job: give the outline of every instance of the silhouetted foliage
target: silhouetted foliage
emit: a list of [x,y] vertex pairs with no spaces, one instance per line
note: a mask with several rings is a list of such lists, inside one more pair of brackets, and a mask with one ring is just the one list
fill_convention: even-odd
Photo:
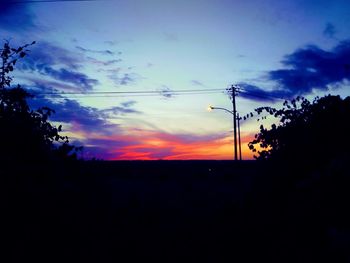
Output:
[[11,48],[7,41],[1,50],[0,85],[0,161],[39,161],[63,159],[75,159],[77,151],[82,149],[69,144],[68,136],[60,136],[62,126],[56,127],[51,124],[47,119],[55,112],[47,107],[43,107],[36,110],[32,110],[27,103],[27,98],[33,97],[19,85],[15,87],[11,86],[13,79],[9,74],[13,71],[18,60],[25,57],[28,52],[28,46],[35,44],[35,42],[16,48]]
[[290,101],[285,101],[282,109],[277,109],[270,107],[262,107],[255,110],[258,114],[265,112],[281,120],[278,125],[272,124],[270,129],[260,126],[260,132],[255,135],[255,139],[249,143],[249,148],[254,152],[258,153],[257,159],[271,159],[288,161],[293,161],[297,160],[304,164],[317,165],[327,162],[336,158],[341,158],[349,155],[350,141],[348,137],[350,133],[349,123],[350,109],[350,97],[343,99],[339,96],[333,96],[329,95],[321,98],[317,97],[312,102],[302,97],[298,97]]

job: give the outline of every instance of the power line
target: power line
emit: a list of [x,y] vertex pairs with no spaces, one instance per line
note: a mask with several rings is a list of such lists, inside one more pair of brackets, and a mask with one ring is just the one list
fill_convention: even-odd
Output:
[[[159,96],[171,98],[171,97],[181,95],[197,95],[208,94],[223,93],[226,91],[222,89],[194,89],[190,90],[149,90],[127,91],[103,91],[81,92],[38,92],[33,94],[36,96],[42,96],[63,98],[95,98],[118,97],[140,97]],[[238,92],[246,96],[272,100],[285,100],[285,98],[248,91],[242,90]]]
[[81,94],[65,96],[60,96],[66,94],[56,94],[44,96],[41,96],[41,94],[36,94],[39,96],[35,96],[34,99],[39,99],[45,97],[49,97],[55,99],[55,98],[60,99],[69,98],[73,99],[88,98],[121,98],[128,97],[126,98],[137,97],[154,97],[158,96],[166,98],[173,98],[178,96],[189,95],[196,95],[213,94],[218,92],[198,92],[194,93],[175,93],[167,95],[168,94],[119,94],[115,94],[107,95],[109,94],[93,95],[87,95]]
[[37,93],[35,94],[44,95],[99,95],[104,94],[108,95],[119,94],[155,94],[160,95],[158,94],[164,95],[168,94],[170,95],[176,93],[181,93],[202,92],[210,92],[225,91],[222,89],[194,89],[190,90],[149,90],[129,91],[101,91],[81,92],[69,92],[63,93],[65,92],[59,93],[61,92],[43,92]]
[[[191,95],[212,94],[220,92],[223,93],[226,91],[222,89],[193,89],[187,90],[181,89],[183,90],[149,90],[127,91],[106,91],[76,92],[34,92],[34,96],[44,96],[53,97],[57,96],[62,97],[69,97],[74,96],[74,98],[81,98],[106,97],[125,97],[130,96],[134,97],[151,96],[156,96],[171,97],[179,95]],[[245,90],[240,88],[238,92],[245,96],[255,97],[263,99],[276,100],[285,100],[285,98]]]
[[192,95],[213,94],[224,90],[220,89],[193,89],[191,90],[170,90],[148,91],[106,91],[84,92],[71,92],[67,93],[51,92],[33,92],[34,98],[41,98],[45,97],[58,98],[72,98],[76,99],[81,98],[107,98],[112,97],[110,98],[123,97],[144,97],[159,96],[167,98],[172,98],[181,95]]

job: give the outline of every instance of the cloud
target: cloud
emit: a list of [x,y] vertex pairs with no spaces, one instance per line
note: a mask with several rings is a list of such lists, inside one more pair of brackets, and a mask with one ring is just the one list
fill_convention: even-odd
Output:
[[124,107],[123,105],[121,106],[116,106],[102,110],[100,111],[103,113],[105,113],[111,115],[121,115],[133,113],[141,113],[141,112],[131,108],[127,107]]
[[122,59],[116,59],[104,61],[96,59],[91,57],[87,57],[87,60],[90,62],[94,64],[106,66],[112,65],[118,63],[122,61]]
[[333,39],[334,39],[337,31],[336,30],[335,26],[331,23],[327,23],[323,32],[323,35],[328,38]]
[[104,70],[109,73],[107,76],[109,78],[117,85],[128,85],[135,82],[139,76],[135,73],[124,73],[120,74],[120,73],[122,70],[122,68],[115,68],[117,69]]
[[135,80],[132,78],[131,77],[128,73],[126,73],[123,75],[124,76],[120,78],[120,84],[123,85],[127,85]]
[[265,101],[271,101],[275,98],[279,98],[290,99],[294,97],[309,94],[314,91],[326,91],[331,87],[340,87],[343,82],[350,81],[350,40],[341,42],[331,50],[324,50],[314,45],[310,45],[303,48],[299,49],[288,55],[281,62],[284,68],[270,71],[267,74],[267,79],[276,83],[275,89],[271,91],[267,91],[257,86],[245,83],[238,84],[243,88],[242,96],[254,98],[254,94],[256,100]]
[[104,43],[110,45],[110,46],[114,46],[118,44],[120,42],[116,41],[112,41],[106,40],[108,41],[104,41]]
[[85,53],[92,53],[96,54],[109,55],[113,55],[116,54],[112,51],[107,49],[108,50],[97,50],[87,49],[80,46],[76,46],[77,49]]
[[199,86],[203,86],[205,85],[201,82],[197,80],[191,80],[191,83],[194,85]]
[[340,43],[330,51],[326,51],[316,46],[308,46],[298,50],[286,56],[282,63],[288,69],[282,69],[270,71],[268,74],[269,79],[277,82],[283,90],[293,96],[306,94],[311,92],[313,89],[326,91],[328,89],[329,85],[338,83],[346,80],[350,80],[350,41],[345,41]]
[[178,42],[179,40],[179,38],[177,34],[176,33],[164,32],[163,34],[164,40],[171,42]]
[[81,129],[89,131],[94,131],[103,129],[108,124],[103,113],[100,112],[97,108],[84,106],[80,105],[77,101],[69,99],[65,99],[53,100],[45,98],[36,97],[36,98],[29,101],[31,108],[36,109],[44,106],[53,109],[56,113],[52,115],[51,120],[53,121],[67,123],[73,123]]
[[0,27],[6,31],[17,32],[23,32],[36,27],[34,21],[35,17],[29,9],[27,4],[15,3],[15,0],[2,0],[0,3]]
[[[71,132],[85,133],[88,134],[92,132],[104,135],[112,134],[119,131],[119,125],[114,123],[110,123],[109,118],[114,117],[110,115],[122,115],[134,113],[140,114],[140,112],[132,108],[135,103],[131,101],[122,103],[121,105],[105,109],[98,109],[94,107],[84,106],[77,101],[72,99],[64,98],[63,96],[59,95],[52,99],[40,96],[40,92],[29,90],[36,96],[28,102],[33,110],[44,106],[53,109],[56,113],[51,118],[52,121],[67,123],[72,125]],[[45,90],[45,86],[41,88]]]
[[[64,83],[53,80],[47,80],[41,77],[34,77],[30,76],[32,77],[25,77],[25,80],[30,83],[28,83],[23,85],[22,86],[29,90],[34,94],[47,93],[52,93],[52,92],[63,95],[64,93],[68,92],[81,92],[81,88],[74,85],[68,83]],[[61,97],[60,95],[54,96],[57,97]]]
[[95,85],[99,84],[98,80],[91,78],[85,74],[78,71],[82,66],[84,60],[68,50],[54,45],[47,42],[42,42],[32,47],[30,52],[26,59],[18,63],[18,69],[29,72],[36,72],[42,75],[64,83],[75,85],[80,91],[87,91],[92,90]]
[[257,86],[249,84],[243,82],[243,83],[236,84],[238,85],[240,89],[239,96],[245,98],[250,99],[254,99],[255,101],[268,102],[272,102],[276,100],[276,99],[283,98],[287,99],[292,97],[292,95],[289,91],[278,89],[270,91],[267,91]]
[[82,73],[68,70],[69,69],[62,68],[58,70],[46,66],[41,70],[39,72],[44,75],[47,75],[57,80],[70,83],[82,88],[82,90],[87,91],[92,90],[94,86],[98,84],[98,80],[89,78],[88,76]]
[[33,70],[40,69],[45,66],[64,66],[75,70],[79,69],[84,61],[82,58],[75,53],[48,42],[42,41],[44,42],[38,42],[29,49],[31,49],[28,56],[18,65],[23,65],[24,69],[29,69]]
[[162,85],[160,89],[158,89],[159,94],[163,97],[169,99],[167,98],[172,98],[174,95],[173,91],[172,90],[172,89],[165,85]]
[[124,107],[128,108],[136,104],[136,101],[132,100],[124,102],[123,102],[120,104]]

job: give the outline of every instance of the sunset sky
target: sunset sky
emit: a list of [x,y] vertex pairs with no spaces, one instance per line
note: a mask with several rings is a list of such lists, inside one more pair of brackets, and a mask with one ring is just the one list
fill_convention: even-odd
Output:
[[[243,89],[237,98],[237,110],[242,116],[261,106],[272,105],[279,107],[284,100],[302,95],[310,99],[327,94],[339,94],[343,97],[350,96],[350,1],[298,0],[291,1],[263,0],[230,1],[226,0],[122,0],[66,1],[0,0],[0,36],[15,46],[37,41],[30,49],[29,55],[18,64],[13,84],[21,84],[37,96],[30,102],[32,107],[49,106],[57,111],[51,121],[63,124],[63,129],[75,145],[84,145],[83,158],[93,157],[113,160],[154,159],[233,159],[233,149],[232,116],[223,111],[207,111],[208,105],[232,109],[232,104],[224,90],[232,84],[237,84]],[[241,123],[243,159],[251,159],[252,155],[247,146],[257,132],[261,123],[252,118]]]

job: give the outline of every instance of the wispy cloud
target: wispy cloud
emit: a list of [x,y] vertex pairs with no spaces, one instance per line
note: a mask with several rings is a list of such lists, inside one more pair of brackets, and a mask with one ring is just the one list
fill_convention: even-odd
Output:
[[327,23],[324,30],[323,31],[323,35],[328,38],[333,39],[334,39],[337,31],[336,30],[335,26],[331,23]]
[[179,38],[177,34],[175,33],[165,32],[164,31],[163,36],[166,41],[173,42],[178,42],[179,40]]
[[198,86],[203,86],[205,85],[201,82],[197,80],[191,80],[191,84]]
[[94,79],[90,78],[85,74],[78,72],[72,71],[68,69],[62,68],[58,70],[52,68],[52,67],[47,66],[40,70],[39,72],[44,75],[47,75],[57,80],[73,84],[79,87],[81,87],[82,90],[87,91],[92,90],[94,86],[98,84],[99,83],[97,79]]
[[18,68],[23,71],[27,71],[39,73],[40,75],[65,83],[73,85],[82,91],[88,91],[93,89],[95,85],[99,84],[99,80],[90,77],[84,73],[80,71],[84,60],[71,51],[46,42],[43,42],[33,46],[29,55],[25,60],[18,64]]
[[162,85],[158,90],[159,94],[164,98],[168,99],[173,97],[174,95],[174,94],[171,88],[165,85]]
[[101,54],[104,55],[115,55],[115,52],[112,51],[107,49],[105,50],[97,50],[84,48],[80,46],[76,46],[76,50],[77,49],[80,51],[87,53]]
[[30,101],[30,104],[33,109],[45,106],[55,110],[56,113],[52,115],[52,120],[54,121],[72,124],[76,125],[80,129],[88,131],[100,131],[104,129],[108,123],[103,113],[98,110],[97,108],[85,106],[80,105],[77,101],[70,99],[62,98],[58,100],[52,100],[50,99],[38,97]]
[[108,116],[115,115],[123,115],[133,113],[142,113],[139,111],[128,107],[124,107],[123,105],[121,106],[116,106],[109,108],[101,110],[101,112],[110,115]]
[[74,52],[51,43],[43,41],[39,41],[34,45],[32,46],[29,54],[22,62],[17,65],[23,68],[21,69],[29,69],[33,70],[40,69],[45,66],[62,66],[77,70],[77,69],[81,68],[81,64],[85,61],[83,58]]
[[136,73],[120,73],[122,72],[122,68],[114,68],[116,69],[104,70],[109,73],[108,74],[107,77],[113,81],[117,86],[121,85],[126,86],[130,84],[135,83],[139,77]]
[[91,57],[87,56],[89,57],[86,57],[89,63],[90,61],[93,64],[107,66],[113,65],[118,63],[122,61],[122,59],[118,59],[104,60],[106,61],[102,60],[101,60]]
[[120,42],[116,41],[106,40],[108,41],[104,41],[104,43],[110,45],[110,46],[114,46],[118,44]]
[[115,118],[116,115],[136,114],[140,114],[141,112],[133,108],[131,102],[125,102],[113,107],[104,109],[98,109],[94,107],[84,106],[77,101],[73,99],[64,98],[63,96],[57,96],[52,99],[46,98],[39,95],[34,97],[34,99],[30,100],[30,104],[31,108],[36,109],[44,106],[53,109],[56,113],[51,117],[52,121],[74,124],[74,126],[71,131],[76,131],[88,133],[92,132],[96,132],[103,135],[109,134],[112,132],[116,132],[119,130],[118,125],[110,122],[110,118]]

